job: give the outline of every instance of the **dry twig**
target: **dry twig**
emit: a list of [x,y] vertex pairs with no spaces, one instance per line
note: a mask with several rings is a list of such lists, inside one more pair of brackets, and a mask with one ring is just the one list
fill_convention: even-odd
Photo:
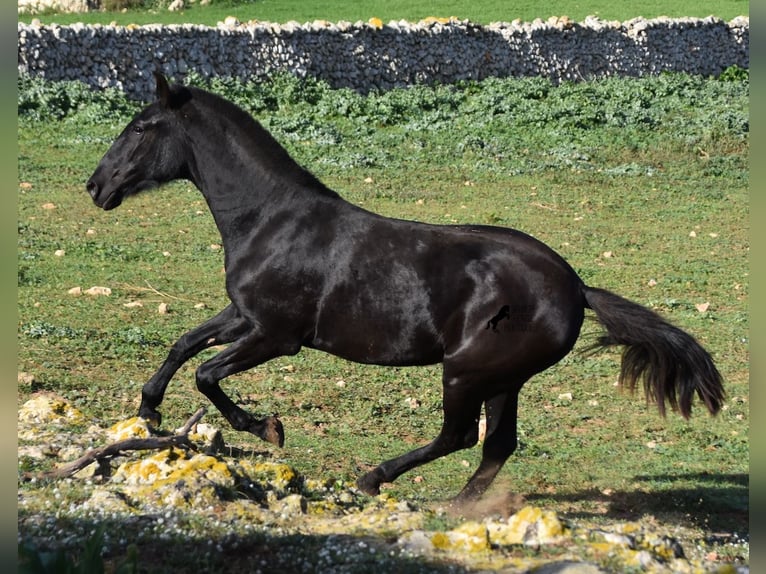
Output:
[[127,284],[122,284],[122,287],[127,290],[136,292],[140,293],[147,292],[155,294],[162,298],[170,299],[180,301],[193,302],[193,300],[177,296],[161,291],[154,287],[147,281],[145,280],[147,287],[141,287],[133,285]]
[[207,412],[206,408],[202,407],[187,421],[177,434],[169,436],[141,438],[133,438],[122,440],[103,447],[92,449],[76,460],[63,466],[44,473],[24,473],[24,480],[41,479],[66,478],[71,476],[94,462],[101,463],[105,460],[129,451],[162,449],[177,446],[188,448],[192,448],[188,435],[192,429]]

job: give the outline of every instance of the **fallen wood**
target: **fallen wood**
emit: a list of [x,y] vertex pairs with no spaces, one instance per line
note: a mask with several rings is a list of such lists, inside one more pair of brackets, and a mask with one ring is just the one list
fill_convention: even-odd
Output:
[[129,451],[146,450],[157,450],[177,446],[187,448],[194,448],[187,435],[207,412],[206,408],[202,407],[190,418],[180,430],[178,434],[167,436],[125,439],[100,448],[91,449],[82,456],[74,461],[65,465],[43,473],[24,473],[23,480],[28,481],[35,479],[41,480],[70,477],[95,461],[101,463],[108,459],[122,454]]

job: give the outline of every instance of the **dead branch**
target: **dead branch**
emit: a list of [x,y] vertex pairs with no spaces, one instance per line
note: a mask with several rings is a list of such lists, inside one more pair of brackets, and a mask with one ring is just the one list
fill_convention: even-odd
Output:
[[44,473],[25,473],[22,478],[27,481],[34,479],[45,479],[65,478],[73,475],[94,462],[101,463],[107,459],[117,456],[129,451],[146,450],[160,450],[166,448],[178,446],[186,448],[193,448],[187,435],[207,412],[206,408],[202,407],[189,419],[177,434],[169,436],[141,438],[132,438],[119,441],[103,447],[92,449],[76,460],[63,466]]

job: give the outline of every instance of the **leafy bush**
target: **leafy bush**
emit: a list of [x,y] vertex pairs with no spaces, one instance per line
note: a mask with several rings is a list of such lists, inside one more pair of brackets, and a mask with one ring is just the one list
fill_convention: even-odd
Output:
[[736,65],[734,65],[729,67],[723,72],[719,75],[718,79],[722,81],[732,81],[736,82],[741,81],[749,81],[749,70],[741,68]]
[[156,0],[102,0],[101,4],[101,8],[106,11],[116,12],[118,11],[136,9],[147,9],[153,7],[157,4]]
[[[480,137],[453,143],[442,151],[446,157],[483,150],[480,155],[507,156],[529,147],[528,137],[544,138],[552,150],[578,141],[579,149],[545,159],[571,167],[572,156],[588,155],[588,147],[600,147],[605,142],[589,142],[596,128],[604,128],[626,149],[642,149],[646,130],[663,130],[673,135],[668,144],[692,148],[727,136],[746,138],[749,131],[749,84],[747,71],[731,68],[718,79],[682,74],[668,74],[643,78],[610,78],[597,81],[556,85],[543,78],[497,79],[438,86],[419,85],[363,95],[349,89],[332,89],[326,82],[312,78],[298,78],[283,72],[264,80],[249,81],[228,77],[204,78],[193,71],[183,81],[221,94],[257,117],[262,117],[277,139],[314,144],[300,147],[298,154],[317,154],[314,158],[304,156],[296,159],[324,162],[323,146],[339,144],[346,137],[374,139],[380,145],[373,149],[384,150],[391,145],[385,138],[402,140],[395,132],[405,130],[412,145],[417,145],[417,134],[446,133],[463,124],[482,130]],[[39,78],[19,76],[18,117],[34,121],[59,120],[72,117],[89,124],[104,122],[123,124],[141,107],[115,89],[93,90],[79,82],[47,82]],[[338,166],[382,165],[386,158],[379,153],[359,155],[333,159]],[[727,103],[724,109],[713,115],[701,113],[715,101]]]
[[137,104],[129,101],[122,92],[115,88],[107,88],[100,90],[92,90],[84,83],[77,81],[60,81],[54,82],[24,74],[19,74],[17,82],[18,90],[18,117],[40,121],[60,120],[76,114],[80,119],[96,123],[107,120],[121,120],[130,118],[138,109]]

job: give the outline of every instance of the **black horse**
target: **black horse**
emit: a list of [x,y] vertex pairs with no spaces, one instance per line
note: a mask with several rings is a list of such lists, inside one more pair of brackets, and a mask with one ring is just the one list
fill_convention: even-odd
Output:
[[277,417],[257,419],[236,405],[219,387],[220,380],[282,355],[295,355],[304,345],[361,363],[395,366],[443,363],[443,426],[433,442],[383,463],[357,480],[360,490],[376,495],[382,482],[391,482],[406,471],[454,451],[476,445],[481,409],[485,407],[487,423],[481,463],[457,498],[460,502],[476,499],[486,490],[517,445],[517,397],[525,381],[567,356],[579,335],[586,309],[592,309],[606,331],[594,346],[624,345],[620,380],[632,390],[642,381],[647,399],[656,402],[663,416],[667,405],[689,418],[695,392],[713,415],[719,411],[724,398],[722,379],[709,354],[689,335],[649,310],[605,290],[586,286],[569,264],[545,244],[517,230],[477,225],[440,226],[387,218],[352,205],[300,167],[259,123],[237,106],[205,90],[168,83],[165,77],[155,73],[157,100],[135,116],[106,153],[85,187],[96,205],[106,210],[117,208],[128,195],[180,178],[191,180],[205,197],[222,237],[225,253],[226,287],[231,302],[222,312],[184,335],[173,345],[163,365],[143,387],[139,415],[159,424],[158,408],[171,378],[185,361],[212,345],[230,344],[196,370],[196,384],[236,430],[247,431],[281,447],[285,434]]

